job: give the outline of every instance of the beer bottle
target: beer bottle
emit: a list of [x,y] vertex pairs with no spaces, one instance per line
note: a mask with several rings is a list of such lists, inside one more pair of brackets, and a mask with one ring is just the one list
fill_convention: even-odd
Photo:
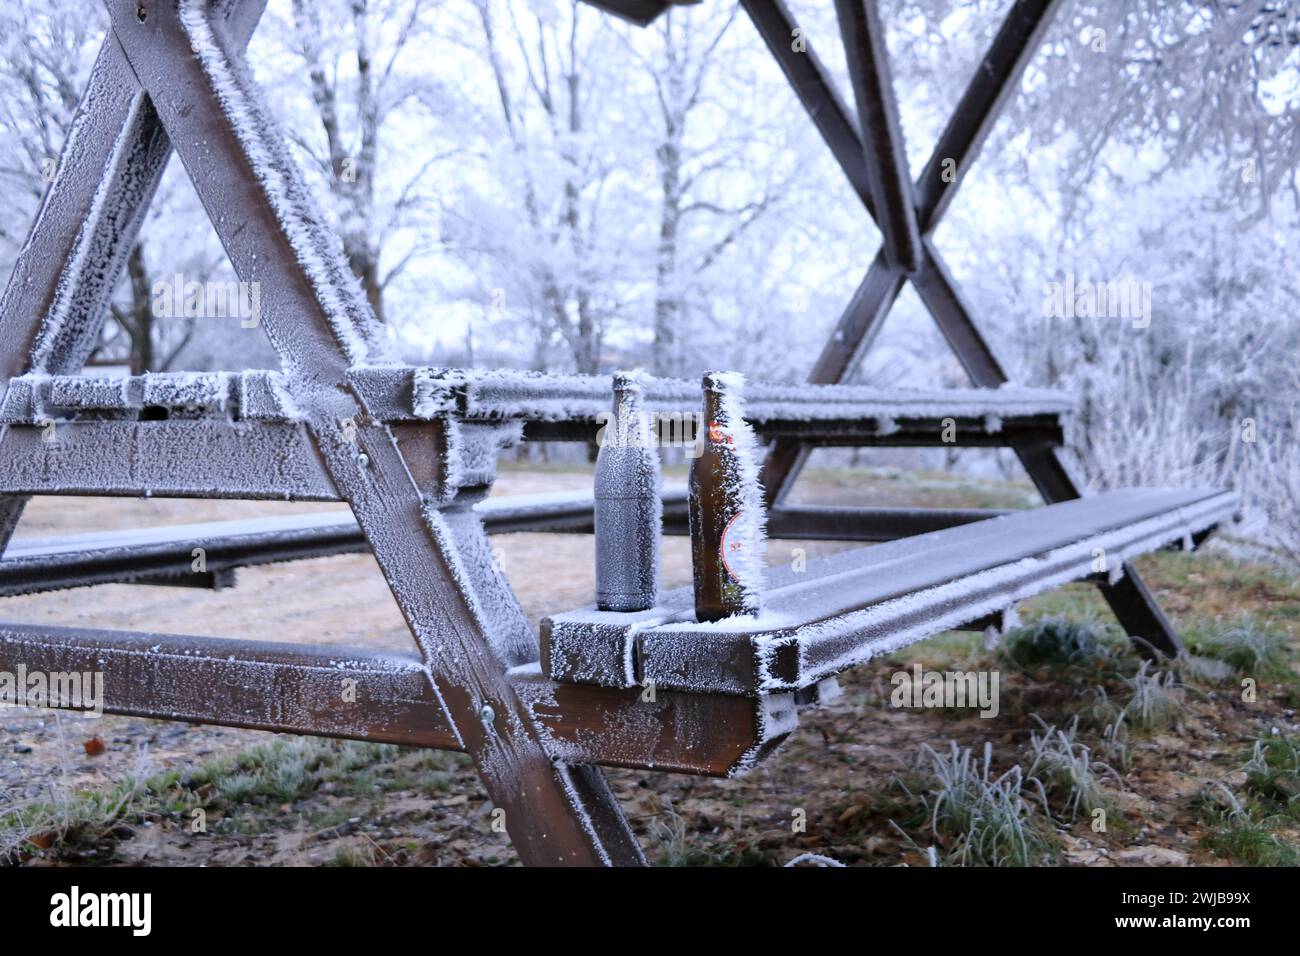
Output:
[[601,432],[594,476],[597,607],[602,610],[627,612],[652,608],[657,600],[661,522],[660,468],[658,453],[652,438],[649,418],[644,410],[642,381],[639,375],[620,372],[614,376],[613,414]]
[[696,614],[698,621],[715,621],[735,614],[758,614],[762,573],[765,565],[764,542],[765,513],[758,474],[757,443],[751,427],[743,418],[742,396],[743,378],[740,374],[715,372],[704,375],[704,438],[700,455],[691,464],[689,478],[689,514]]

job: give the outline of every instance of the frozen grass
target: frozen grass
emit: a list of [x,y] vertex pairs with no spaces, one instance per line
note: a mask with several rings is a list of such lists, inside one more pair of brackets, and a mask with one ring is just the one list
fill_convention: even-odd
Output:
[[1157,732],[1169,729],[1178,723],[1183,709],[1185,690],[1177,684],[1174,671],[1156,671],[1150,661],[1143,661],[1134,675],[1122,679],[1129,692],[1129,698],[1120,715],[1127,726],[1146,732]]
[[684,866],[686,858],[690,852],[690,848],[685,821],[676,811],[669,800],[665,799],[662,813],[650,821],[649,828],[650,837],[657,843],[659,850],[658,863],[667,866]]
[[0,815],[0,864],[12,864],[33,852],[53,847],[60,848],[73,843],[94,843],[106,837],[117,823],[132,807],[141,792],[138,781],[131,779],[107,791],[76,793],[56,788],[45,798],[23,800],[7,803]]
[[1126,640],[1110,633],[1097,623],[1052,616],[1033,624],[1007,631],[998,650],[998,660],[1001,665],[1036,677],[1075,683],[1104,679],[1120,672],[1131,658],[1131,651]]
[[1255,740],[1249,759],[1244,764],[1245,781],[1240,798],[1219,780],[1202,791],[1197,800],[1198,816],[1212,828],[1202,839],[1202,845],[1216,854],[1243,864],[1265,866],[1300,866],[1300,851],[1294,842],[1294,826],[1300,819],[1300,743],[1288,737],[1269,736]]
[[1300,743],[1291,738],[1278,736],[1259,739],[1255,742],[1251,758],[1243,768],[1246,774],[1245,790],[1267,810],[1300,822]]
[[[216,817],[211,830],[260,833],[269,825],[262,813],[307,798],[325,784],[341,796],[356,801],[398,790],[441,792],[450,784],[455,769],[467,761],[463,755],[391,745],[304,737],[282,737],[206,763],[190,771],[174,770],[150,777],[143,761],[135,772],[107,791],[77,791],[66,786],[52,786],[48,798],[11,803],[0,795],[0,862],[13,862],[27,855],[48,851],[55,856],[97,844],[111,834],[129,836],[132,828],[148,820],[171,819],[188,827],[191,810],[200,806]],[[344,819],[358,812],[355,801],[332,811]],[[323,818],[312,821],[320,825],[342,822]]]
[[1248,817],[1229,815],[1218,820],[1216,829],[1201,840],[1201,845],[1217,855],[1242,864],[1257,866],[1300,866],[1300,853],[1295,846],[1285,842],[1269,829],[1268,824],[1251,821]]
[[784,865],[788,868],[812,867],[821,868],[845,868],[845,864],[825,855],[812,853],[803,853],[792,859]]
[[359,867],[366,868],[389,865],[393,865],[393,857],[371,839],[367,837],[363,843],[351,844],[340,847],[331,861],[324,865],[333,867]]
[[344,795],[365,796],[394,790],[413,789],[439,793],[449,785],[455,768],[463,765],[467,759],[457,754],[383,744],[304,737],[284,737],[205,764],[198,769],[184,774],[174,771],[150,781],[150,790],[163,794],[206,789],[208,804],[224,805],[282,803],[302,799],[324,784],[335,784]]
[[[1136,561],[1152,592],[1159,593],[1190,653],[1167,665],[1187,686],[1214,686],[1229,683],[1234,676],[1253,676],[1270,696],[1283,707],[1300,708],[1300,677],[1294,668],[1300,643],[1300,577],[1263,564],[1234,560],[1212,550],[1192,553],[1156,552]],[[1113,641],[1122,652],[1124,639],[1118,634],[1097,588],[1087,585],[1072,585],[1029,600],[1020,610],[1025,621],[1064,617],[1081,621],[1107,621],[1104,642]],[[1051,678],[1061,684],[1087,675],[1078,668],[1066,667],[1051,671]],[[1130,655],[1127,661],[1116,662],[1130,677],[1137,661]],[[1111,696],[1124,697],[1129,691],[1120,685],[1109,688]],[[1119,708],[1111,708],[1108,713],[1112,719]]]
[[105,838],[121,820],[129,816],[149,791],[145,779],[146,757],[142,751],[135,771],[108,789],[97,791],[76,791],[66,785],[66,778],[51,784],[44,797],[20,799],[0,791],[0,866],[16,863],[27,856],[50,848],[58,849],[70,844],[93,844]]
[[338,849],[334,857],[326,866],[349,868],[367,868],[381,865],[382,861],[373,844],[365,844],[360,846],[345,846]]
[[1049,796],[1060,808],[1060,816],[1067,821],[1074,821],[1080,813],[1087,814],[1108,804],[1101,777],[1109,777],[1118,785],[1121,780],[1109,764],[1093,758],[1091,749],[1077,739],[1078,719],[1074,719],[1068,727],[1061,729],[1048,725],[1039,718],[1041,733],[1031,733],[1027,777],[1039,780]]
[[1125,742],[1130,731],[1146,734],[1159,733],[1179,726],[1185,705],[1186,689],[1179,683],[1177,669],[1157,670],[1151,661],[1142,660],[1133,674],[1118,676],[1118,687],[1114,696],[1103,685],[1092,690],[1095,700],[1084,712],[1086,722],[1099,729],[1113,747]]
[[1198,640],[1190,648],[1193,653],[1219,661],[1243,676],[1268,677],[1288,676],[1291,655],[1285,634],[1261,626],[1252,616],[1242,616],[1235,626],[1225,629],[1216,635]]
[[692,840],[685,819],[677,813],[669,800],[664,798],[662,812],[649,822],[649,835],[654,844],[649,855],[656,865],[670,867],[725,867],[776,866],[777,862],[771,855],[744,844],[721,849],[706,849],[696,846]]
[[223,800],[234,804],[273,801],[282,803],[296,801],[316,787],[316,776],[327,752],[310,738],[290,743],[277,742],[244,752],[235,762],[235,767],[228,771],[209,774],[209,779]]
[[974,759],[970,748],[959,748],[954,741],[945,753],[924,744],[917,760],[928,792],[909,794],[926,808],[934,840],[945,848],[940,861],[945,865],[974,866],[1027,866],[1044,862],[1054,845],[1044,826],[1034,817],[1030,796],[1036,797],[1046,812],[1048,802],[1040,781],[1025,775],[1018,764],[995,778],[991,772],[992,746],[986,742],[982,761]]

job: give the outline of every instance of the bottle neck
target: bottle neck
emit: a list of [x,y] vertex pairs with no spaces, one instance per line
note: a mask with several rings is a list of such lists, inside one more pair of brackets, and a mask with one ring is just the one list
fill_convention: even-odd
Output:
[[706,431],[706,440],[709,444],[717,446],[729,446],[734,443],[731,433],[732,423],[723,389],[706,387],[703,392],[704,427]]
[[621,446],[643,446],[647,439],[648,423],[643,411],[643,399],[642,390],[639,385],[630,384],[615,386],[613,400],[613,414],[612,423],[614,432],[613,439],[614,443]]

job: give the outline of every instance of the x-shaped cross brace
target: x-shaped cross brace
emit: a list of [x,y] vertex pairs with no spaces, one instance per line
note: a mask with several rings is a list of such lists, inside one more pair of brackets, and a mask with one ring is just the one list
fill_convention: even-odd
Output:
[[[810,373],[810,383],[840,383],[872,344],[905,281],[911,281],[975,386],[995,389],[1009,379],[933,243],[933,235],[1003,106],[1036,50],[1060,0],[1016,0],[967,87],[916,183],[910,180],[877,0],[835,0],[859,121],[856,127],[824,68],[782,0],[740,0],[865,207],[882,231],[883,244]],[[1119,620],[1144,651],[1147,644],[1171,655],[1182,647],[1179,638],[1132,566],[1126,563],[1122,579],[1100,588]],[[1045,500],[1050,503],[1079,497],[1084,489],[1058,448],[1029,446],[1014,449]],[[807,457],[808,447],[788,439],[774,444],[762,475],[770,504],[786,497]]]

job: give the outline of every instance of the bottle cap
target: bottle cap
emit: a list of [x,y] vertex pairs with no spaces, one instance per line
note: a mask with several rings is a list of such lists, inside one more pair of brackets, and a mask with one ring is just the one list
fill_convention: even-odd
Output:
[[613,373],[612,379],[613,389],[617,391],[629,391],[634,390],[642,393],[649,377],[639,370],[628,371],[620,370]]

